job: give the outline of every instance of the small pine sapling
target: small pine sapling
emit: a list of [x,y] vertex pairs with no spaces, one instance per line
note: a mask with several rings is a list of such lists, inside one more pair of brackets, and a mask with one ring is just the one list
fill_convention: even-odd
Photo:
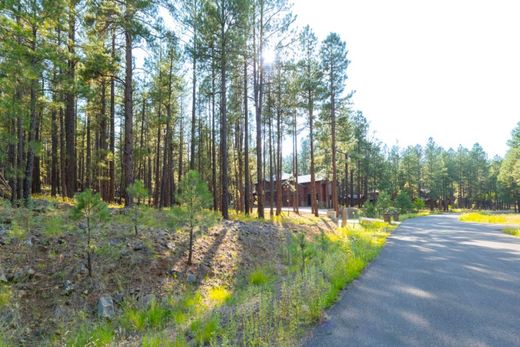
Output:
[[189,242],[188,265],[192,264],[194,234],[194,228],[206,226],[214,222],[214,214],[206,210],[212,205],[212,197],[207,185],[201,178],[198,172],[191,170],[181,180],[179,188],[180,192],[178,198],[179,206],[172,209],[171,218],[171,224],[175,227],[185,228],[189,233]]
[[299,233],[298,236],[298,245],[300,249],[301,261],[301,266],[300,271],[301,269],[301,274],[303,275],[305,268],[305,254],[306,242],[304,233]]
[[75,205],[72,211],[72,218],[75,220],[79,220],[84,219],[86,223],[87,241],[87,266],[89,277],[92,277],[92,261],[91,256],[93,249],[92,239],[93,237],[92,233],[98,226],[108,219],[109,215],[107,204],[101,200],[99,193],[93,193],[92,189],[88,189],[83,192],[75,195]]
[[129,195],[131,200],[137,199],[137,204],[131,204],[132,207],[130,209],[132,223],[134,227],[135,235],[138,236],[138,225],[143,219],[144,214],[143,207],[141,204],[141,200],[145,200],[148,197],[149,193],[142,180],[136,180],[135,182],[127,187],[127,191]]

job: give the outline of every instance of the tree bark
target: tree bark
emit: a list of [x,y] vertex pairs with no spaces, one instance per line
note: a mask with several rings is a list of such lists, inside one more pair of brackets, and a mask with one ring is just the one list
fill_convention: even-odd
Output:
[[[244,57],[244,65],[243,69],[244,79],[244,212],[247,216],[249,213],[251,208],[250,203],[250,191],[249,178],[250,174],[249,165],[249,127],[248,120],[249,122],[248,109],[248,96],[247,73],[247,54]],[[247,52],[247,46],[245,51]]]
[[125,71],[124,102],[124,117],[125,121],[124,130],[123,166],[123,181],[122,192],[125,202],[125,206],[131,206],[132,202],[127,191],[127,187],[133,183],[133,103],[132,72],[133,74],[132,66],[133,62],[132,51],[132,35],[128,28],[125,32],[125,60],[126,64]]
[[221,193],[221,211],[224,219],[229,219],[228,208],[228,163],[227,140],[227,125],[226,84],[226,71],[227,67],[226,44],[224,4],[221,4],[221,17],[222,19],[220,31],[221,37],[221,55],[220,68],[221,88],[220,111],[221,115],[220,122],[220,163]]
[[66,153],[65,168],[65,176],[61,178],[65,181],[66,191],[65,193],[67,197],[72,198],[76,192],[77,188],[77,177],[76,150],[76,143],[75,139],[76,131],[76,111],[75,90],[74,86],[75,82],[75,62],[74,58],[75,50],[75,24],[76,18],[74,1],[72,3],[69,12],[68,52],[69,54],[67,69],[67,79],[70,84],[65,97],[65,116],[64,120],[65,132],[65,149]]

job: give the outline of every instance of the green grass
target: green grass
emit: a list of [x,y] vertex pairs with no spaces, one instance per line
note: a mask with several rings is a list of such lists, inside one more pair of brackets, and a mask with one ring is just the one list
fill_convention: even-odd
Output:
[[208,296],[211,302],[215,305],[219,306],[223,304],[228,301],[231,297],[232,296],[230,292],[225,288],[221,286],[211,288],[208,292]]
[[1,309],[7,306],[11,303],[12,297],[12,291],[10,287],[9,286],[0,284],[0,309]]
[[[57,344],[71,346],[108,346],[126,342],[125,338],[130,337],[134,342],[137,335],[142,346],[177,346],[210,344],[260,346],[272,345],[281,346],[296,344],[304,331],[321,318],[324,310],[335,303],[342,288],[359,276],[368,263],[377,256],[394,226],[378,221],[363,221],[358,224],[315,235],[308,235],[302,232],[287,232],[286,241],[280,244],[280,258],[275,260],[273,266],[261,266],[248,273],[243,273],[232,287],[218,286],[193,290],[189,287],[161,302],[154,302],[146,308],[128,303],[124,306],[121,313],[110,322],[88,321],[86,316],[76,328],[57,338]],[[260,222],[282,225],[286,224],[306,226],[320,223],[321,219],[308,214],[300,215],[285,212],[276,218],[259,221],[255,214],[248,216],[232,211],[232,219],[248,222]],[[68,217],[58,209],[48,216],[37,216],[47,238],[57,237],[67,230]],[[109,247],[104,237],[98,244],[97,255],[103,258],[114,260],[118,254],[117,249]],[[0,307],[10,304],[11,293],[8,287],[0,285]],[[128,216],[114,213],[112,223],[124,225],[129,223]],[[156,224],[164,224],[160,213],[151,210]],[[20,220],[21,233],[32,226]]]
[[110,323],[102,323],[92,326],[87,325],[81,326],[78,330],[74,335],[70,336],[66,343],[66,346],[73,347],[80,347],[89,346],[96,347],[109,346],[113,342],[114,338],[114,331]]
[[422,211],[411,213],[400,214],[399,219],[400,221],[404,221],[408,219],[425,216],[431,215],[432,214],[431,211],[427,210],[422,210]]
[[171,309],[153,301],[149,307],[141,309],[129,306],[126,306],[121,317],[121,323],[127,330],[141,332],[151,329],[156,329],[164,327],[171,318]]
[[505,233],[509,234],[513,236],[520,237],[520,228],[516,228],[510,227],[512,228],[506,228],[502,231]]
[[248,282],[250,285],[257,286],[262,286],[266,285],[272,281],[272,277],[266,268],[258,268],[249,274],[248,278]]
[[483,223],[500,224],[520,224],[520,214],[492,214],[481,212],[475,212],[469,213],[462,214],[459,218],[460,221],[467,222]]

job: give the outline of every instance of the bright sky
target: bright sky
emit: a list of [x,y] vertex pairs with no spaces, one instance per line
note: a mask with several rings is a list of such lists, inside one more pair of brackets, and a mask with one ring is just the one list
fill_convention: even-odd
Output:
[[480,143],[490,156],[505,154],[507,141],[513,128],[520,119],[520,1],[493,0],[293,0],[298,26],[310,25],[321,40],[331,31],[337,32],[346,41],[350,58],[348,89],[357,91],[353,100],[356,108],[363,111],[377,137],[388,145],[398,144],[402,147],[419,143],[424,145],[430,135],[441,146],[457,148],[459,144],[470,147],[476,142]]

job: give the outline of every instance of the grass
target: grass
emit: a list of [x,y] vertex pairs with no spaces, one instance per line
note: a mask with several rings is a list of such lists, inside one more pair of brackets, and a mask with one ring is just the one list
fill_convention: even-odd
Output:
[[[470,213],[465,213],[460,216],[459,220],[463,222],[485,223],[498,224],[505,224],[520,225],[520,214],[494,214],[482,212],[474,212]],[[505,233],[516,237],[520,237],[520,227],[516,226],[517,227],[507,227],[503,229],[504,234]]]
[[459,219],[464,222],[486,223],[497,224],[520,224],[520,214],[493,214],[482,212],[473,212],[471,213],[466,213],[461,215]]
[[249,274],[248,278],[248,282],[250,285],[257,286],[262,286],[266,285],[272,281],[272,277],[269,273],[267,269],[263,268],[258,268]]
[[231,220],[245,222],[245,223],[254,222],[267,222],[273,223],[279,225],[283,224],[306,225],[311,225],[315,224],[320,221],[320,218],[309,214],[305,214],[299,215],[293,212],[284,211],[278,216],[269,217],[269,212],[266,208],[266,217],[263,219],[259,219],[256,211],[253,211],[251,214],[247,215],[240,211],[234,210],[229,210],[229,216]]
[[10,287],[9,286],[0,284],[0,309],[1,309],[8,306],[11,302],[12,298],[12,291]]
[[96,347],[109,346],[113,341],[115,336],[114,331],[110,323],[99,323],[99,324],[91,326],[87,324],[79,328],[79,330],[72,336],[67,340],[66,345],[70,347],[80,347],[89,346]]
[[228,301],[231,297],[231,293],[225,288],[221,286],[211,288],[208,292],[208,296],[211,302],[215,305],[219,306],[223,304]]
[[[296,344],[304,331],[321,318],[324,310],[335,303],[342,289],[361,274],[366,265],[377,256],[394,226],[381,222],[364,221],[359,225],[353,225],[320,235],[305,237],[303,243],[299,233],[290,233],[284,248],[282,262],[285,268],[278,272],[262,267],[256,269],[246,276],[247,280],[233,288],[233,296],[228,288],[216,286],[202,293],[198,290],[160,304],[154,302],[147,308],[126,307],[119,319],[114,322],[114,326],[121,326],[130,334],[137,333],[142,336],[141,345],[146,346],[226,345],[264,346],[269,345],[283,346]],[[84,342],[97,346],[107,341],[115,342],[107,324],[91,328],[82,328],[75,334],[74,347]],[[176,331],[173,335],[167,331]]]
[[509,227],[511,228],[506,228],[502,231],[505,233],[509,234],[513,236],[520,237],[520,228]]
[[[182,292],[144,307],[127,303],[120,314],[111,321],[89,321],[87,316],[79,320],[80,325],[63,335],[56,337],[60,345],[75,346],[102,346],[124,344],[126,337],[137,338],[141,346],[238,345],[257,346],[274,345],[281,346],[297,344],[300,336],[305,330],[321,318],[323,310],[335,303],[342,288],[360,275],[367,264],[377,256],[394,226],[378,221],[367,221],[319,234],[307,234],[302,230],[314,230],[303,227],[321,223],[320,219],[309,214],[299,215],[286,211],[280,216],[258,221],[255,213],[249,216],[231,210],[231,218],[245,222],[271,223],[278,225],[302,226],[298,232],[286,231],[286,241],[280,244],[280,258],[272,260],[277,266],[260,266],[247,273],[232,285],[217,285],[213,287],[193,290],[189,288]],[[37,223],[46,237],[55,238],[69,232],[77,232],[76,227],[68,222],[68,218],[63,209],[54,209],[47,215],[35,215],[34,219],[23,220],[20,215],[13,216],[13,225],[21,237]],[[97,245],[96,255],[114,262],[118,257],[120,249],[108,244],[108,238],[103,235]],[[0,285],[0,307],[10,304],[12,294],[8,287]],[[129,222],[129,216],[116,212],[112,217],[111,224],[126,226]],[[165,225],[164,214],[151,210],[150,224]]]
[[399,219],[400,221],[404,221],[408,219],[425,216],[427,216],[432,214],[432,212],[428,210],[421,210],[421,211],[410,213],[400,214]]

